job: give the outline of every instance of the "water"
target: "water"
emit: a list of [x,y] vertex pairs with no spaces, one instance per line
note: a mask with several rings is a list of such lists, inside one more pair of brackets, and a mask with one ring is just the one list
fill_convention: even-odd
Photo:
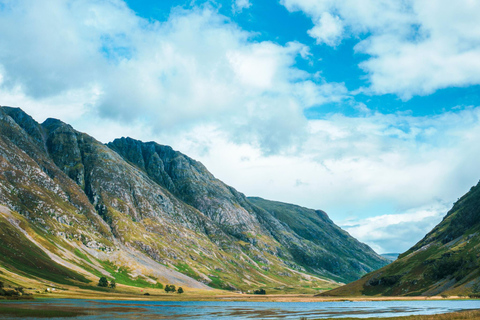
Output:
[[[435,314],[480,308],[480,300],[472,300],[380,301],[366,301],[352,302],[348,301],[330,302],[256,302],[210,301],[206,302],[194,301],[112,301],[55,299],[49,300],[26,302],[8,302],[8,305],[20,307],[28,305],[29,308],[42,309],[78,310],[89,313],[68,319],[90,320],[99,319],[140,319],[144,320],[157,319],[193,319],[197,320],[228,319],[293,319],[299,320],[302,316],[308,319],[354,317],[361,318]],[[0,315],[0,319],[21,319],[13,317],[8,317]]]

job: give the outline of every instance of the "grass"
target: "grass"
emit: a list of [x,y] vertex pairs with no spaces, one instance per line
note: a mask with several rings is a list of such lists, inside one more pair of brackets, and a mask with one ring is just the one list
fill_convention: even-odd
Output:
[[[379,320],[383,319],[394,320],[469,320],[480,319],[480,310],[472,310],[470,311],[463,311],[443,314],[431,315],[416,315],[412,316],[392,317],[382,317],[380,318],[376,317],[366,318],[362,318],[362,320]],[[361,318],[342,318],[342,320],[358,320]],[[300,320],[305,320],[308,318],[300,318]],[[321,319],[324,320],[333,320],[331,319]]]
[[0,218],[0,231],[2,235],[2,240],[0,243],[0,261],[4,267],[14,272],[16,271],[22,274],[26,274],[30,277],[37,277],[62,284],[72,284],[78,281],[88,283],[89,281],[83,276],[67,268],[56,263],[43,251],[29,240],[21,233],[4,220]]
[[74,251],[75,255],[80,258],[92,264],[94,263],[89,259],[89,257],[82,252],[77,248],[75,248]]
[[109,261],[96,260],[104,267],[106,271],[110,273],[112,277],[116,280],[117,284],[122,284],[135,287],[144,288],[152,288],[163,289],[163,284],[158,282],[154,284],[139,276],[135,278],[131,277],[127,268],[123,267],[118,267],[114,264]]
[[200,278],[196,272],[187,264],[183,263],[178,263],[176,266],[177,270],[182,273],[194,279],[199,280]]

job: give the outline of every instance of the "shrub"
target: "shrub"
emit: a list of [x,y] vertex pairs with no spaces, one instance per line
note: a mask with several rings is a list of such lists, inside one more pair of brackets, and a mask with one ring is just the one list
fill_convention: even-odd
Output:
[[99,280],[98,285],[96,286],[103,287],[108,287],[109,285],[108,281],[106,277],[101,277]]
[[257,289],[259,290],[255,290],[254,293],[255,294],[260,294],[265,295],[266,293],[267,292],[263,289]]
[[178,294],[180,294],[184,293],[184,291],[182,287],[179,287],[177,291]]
[[175,285],[166,285],[164,289],[167,293],[170,292],[175,292],[176,290],[176,289]]

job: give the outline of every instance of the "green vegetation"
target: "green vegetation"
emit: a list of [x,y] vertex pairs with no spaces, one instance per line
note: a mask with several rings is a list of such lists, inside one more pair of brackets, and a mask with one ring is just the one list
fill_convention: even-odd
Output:
[[[463,311],[443,314],[427,315],[399,316],[401,317],[378,317],[360,318],[363,320],[476,320],[480,319],[480,310],[474,310],[470,311]],[[359,318],[353,318],[350,317],[346,318],[340,318],[343,320],[359,320]],[[338,318],[322,318],[322,320],[334,320],[334,319],[338,320]],[[300,320],[307,319],[305,318],[300,318]]]
[[23,287],[19,287],[9,288],[4,287],[3,282],[0,282],[0,297],[4,297],[8,299],[29,299],[33,298],[28,294],[25,294],[24,289]]
[[98,282],[97,286],[107,288],[109,285],[108,281],[106,277],[101,277]]
[[178,271],[194,279],[199,280],[200,278],[198,275],[188,264],[184,263],[179,263],[175,265]]
[[266,293],[266,291],[262,288],[263,289],[258,289],[254,291],[254,294],[265,295]]
[[178,294],[180,294],[184,293],[184,291],[182,287],[179,287],[177,291]]
[[[171,292],[176,292],[176,288],[175,285],[166,285],[164,290],[166,290],[164,291],[168,293]],[[183,293],[183,288],[182,291]]]
[[74,251],[75,255],[84,260],[85,261],[89,262],[89,263],[93,264],[93,263],[87,255],[86,255],[77,248],[75,248]]
[[42,250],[26,238],[24,234],[20,232],[2,218],[0,218],[0,233],[2,236],[0,243],[0,262],[2,266],[11,271],[30,277],[37,277],[61,284],[78,284],[78,282],[89,283],[90,281],[83,276],[67,268],[56,263]]
[[118,283],[131,286],[142,288],[155,288],[162,289],[163,285],[160,283],[152,283],[144,278],[140,277],[132,278],[130,274],[128,269],[124,267],[119,267],[112,263],[113,262],[107,261],[97,260],[104,268],[106,271],[110,273],[113,278]]

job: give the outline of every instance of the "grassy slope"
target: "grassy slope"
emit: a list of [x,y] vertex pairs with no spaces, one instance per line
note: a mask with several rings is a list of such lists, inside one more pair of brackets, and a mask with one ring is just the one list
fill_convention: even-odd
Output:
[[367,275],[355,282],[322,294],[333,296],[371,295],[436,295],[440,294],[453,295],[480,295],[480,183],[458,200],[442,221],[423,239],[409,250],[401,255],[398,260],[383,268]]
[[0,263],[2,267],[15,273],[30,277],[36,277],[61,284],[70,284],[86,283],[91,282],[83,276],[55,262],[43,251],[37,246],[25,237],[26,236],[15,228],[4,218],[0,216],[0,233],[2,237],[0,244]]

